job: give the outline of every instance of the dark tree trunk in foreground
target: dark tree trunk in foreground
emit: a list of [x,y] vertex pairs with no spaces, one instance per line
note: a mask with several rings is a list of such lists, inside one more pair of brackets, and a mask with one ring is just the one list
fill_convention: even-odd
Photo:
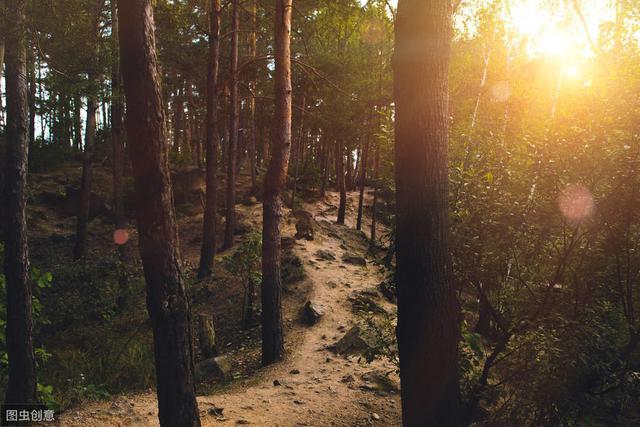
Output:
[[29,277],[29,267],[26,220],[28,153],[29,144],[28,135],[28,93],[26,77],[25,13],[26,0],[7,0],[6,21],[6,97],[7,101],[6,154],[4,201],[6,224],[4,267],[6,282],[6,346],[8,358],[8,381],[6,389],[5,404],[21,404],[36,403],[36,369],[32,338],[32,289]]
[[160,79],[158,71],[153,15],[151,0],[126,0],[118,2],[120,30],[119,35],[122,73],[127,103],[126,127],[129,151],[133,168],[140,253],[143,264],[147,291],[147,306],[153,330],[160,425],[165,426],[200,426],[199,415],[195,392],[191,321],[188,301],[181,273],[177,229],[173,207],[164,119],[164,113]]
[[235,225],[235,208],[236,194],[235,189],[236,175],[237,152],[239,132],[239,101],[238,78],[238,49],[239,27],[239,19],[240,9],[239,0],[233,0],[232,23],[231,58],[230,79],[231,92],[230,131],[230,138],[227,153],[228,157],[227,164],[226,203],[225,231],[224,236],[224,248],[228,248],[232,247],[234,243]]
[[207,78],[207,108],[206,131],[206,200],[203,221],[203,233],[198,274],[198,278],[203,278],[212,273],[216,247],[217,201],[217,180],[216,176],[217,166],[217,153],[218,131],[217,127],[218,113],[218,98],[216,90],[219,66],[220,40],[219,41],[221,0],[211,0],[210,4],[209,53],[209,62]]
[[[98,102],[97,87],[99,84],[99,80],[95,70],[94,71],[95,64],[91,64],[92,69],[89,72],[89,80],[93,87],[94,93],[90,94],[88,98],[87,113],[87,120],[83,158],[82,176],[81,180],[79,208],[77,223],[76,239],[74,250],[74,258],[79,259],[87,256],[87,236],[90,206],[92,183],[94,147],[96,128],[96,113],[99,107]],[[99,18],[101,9],[103,4],[102,0],[98,0],[96,3],[93,17],[94,21],[93,32],[94,42],[94,49],[93,56],[98,62],[99,37]]]
[[346,188],[344,166],[344,161],[343,148],[342,144],[339,139],[336,143],[335,163],[336,171],[336,180],[340,197],[340,199],[336,223],[340,224],[344,224],[345,219],[346,207]]
[[275,103],[272,151],[270,163],[265,177],[263,209],[262,287],[262,364],[267,365],[282,358],[284,351],[281,301],[282,287],[280,249],[281,242],[280,225],[282,214],[282,193],[285,187],[291,143],[291,120],[292,100],[290,42],[292,0],[276,0],[275,21]]
[[457,300],[450,276],[450,263],[448,247],[448,74],[451,34],[451,8],[449,0],[400,0],[397,14],[394,64],[394,89],[396,108],[397,267],[398,305],[398,321],[397,334],[399,349],[403,420],[404,426],[456,426],[460,424],[460,397],[458,381],[458,350],[459,332]]

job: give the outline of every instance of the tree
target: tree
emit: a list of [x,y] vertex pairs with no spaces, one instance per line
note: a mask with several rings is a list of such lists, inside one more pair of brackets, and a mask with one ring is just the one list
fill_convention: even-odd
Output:
[[26,0],[8,0],[6,15],[6,59],[7,137],[4,200],[5,210],[5,248],[4,267],[7,299],[6,344],[8,359],[8,380],[5,399],[5,404],[25,404],[36,403],[36,368],[32,336],[33,323],[32,318],[32,286],[29,276],[29,266],[26,215],[28,155],[29,144],[28,135],[28,122],[29,118],[27,81],[25,24],[26,20]]
[[[248,149],[249,163],[251,182],[251,193],[255,193],[257,189],[256,162],[256,143],[257,139],[256,130],[256,101],[257,79],[257,75],[254,71],[254,75],[248,84],[249,90],[249,133],[249,145]],[[250,6],[251,31],[249,37],[249,60],[255,62],[257,51],[257,0],[252,0]]]
[[182,277],[175,215],[172,202],[172,193],[168,163],[168,150],[164,123],[165,117],[161,93],[156,51],[155,30],[151,0],[128,0],[118,2],[119,31],[121,66],[127,105],[126,125],[129,151],[133,169],[136,204],[136,215],[141,259],[143,263],[147,294],[147,306],[153,330],[159,413],[160,424],[164,426],[200,426],[199,415],[195,392],[191,321],[188,299]]
[[282,194],[286,181],[291,144],[291,127],[292,97],[290,43],[292,0],[276,0],[275,17],[275,110],[273,128],[273,140],[271,148],[271,157],[264,183],[263,216],[262,275],[262,364],[267,365],[278,360],[284,355],[281,297],[282,287],[280,249],[281,242],[280,225],[282,214]]
[[111,0],[112,33],[112,93],[111,118],[111,136],[113,159],[112,174],[113,184],[113,200],[115,223],[116,229],[122,229],[126,227],[126,222],[124,208],[124,198],[123,181],[125,158],[123,132],[123,116],[124,108],[121,81],[120,64],[118,52],[118,21],[116,1]]
[[85,140],[80,191],[80,198],[77,222],[76,240],[74,250],[74,258],[79,259],[86,256],[87,231],[90,209],[91,192],[93,171],[93,159],[95,147],[96,121],[96,114],[98,110],[98,87],[100,83],[98,72],[96,68],[98,64],[100,36],[99,29],[100,15],[104,4],[104,0],[94,0],[92,37],[94,38],[93,43],[93,57],[94,63],[90,64],[88,75],[92,93],[89,94],[87,104],[87,120],[85,134]]
[[218,78],[220,47],[219,35],[220,31],[220,15],[221,7],[220,0],[211,0],[210,6],[209,51],[209,63],[207,75],[207,105],[206,134],[206,198],[205,211],[203,219],[203,234],[198,277],[202,278],[210,274],[212,270],[216,249],[217,198],[217,180],[216,176],[217,166],[217,143],[219,138],[218,127],[218,96],[216,87]]
[[346,206],[346,185],[345,181],[344,158],[343,145],[339,135],[336,141],[335,156],[336,180],[340,197],[339,202],[339,206],[337,216],[337,224],[344,224],[345,220]]
[[[359,193],[358,208],[356,228],[357,230],[361,230],[362,226],[364,195],[366,182],[367,162],[369,155],[369,151],[371,135],[369,130],[367,128],[365,136],[365,143],[364,148],[362,154],[360,175],[359,182]],[[370,119],[365,123],[370,126]]]
[[448,72],[452,26],[451,21],[451,6],[449,0],[433,0],[427,1],[399,0],[395,29],[394,84],[396,118],[397,262],[398,311],[397,339],[399,348],[403,422],[407,426],[454,426],[460,424],[458,372],[458,354],[459,328],[456,296],[452,285],[448,247]]
[[224,240],[224,247],[229,248],[233,246],[235,230],[235,205],[236,195],[235,191],[237,158],[237,152],[239,132],[239,122],[240,118],[239,107],[238,66],[239,21],[240,7],[239,0],[233,0],[232,19],[231,56],[230,79],[230,100],[231,104],[230,113],[230,138],[227,153],[228,157],[227,162],[226,203],[226,216]]

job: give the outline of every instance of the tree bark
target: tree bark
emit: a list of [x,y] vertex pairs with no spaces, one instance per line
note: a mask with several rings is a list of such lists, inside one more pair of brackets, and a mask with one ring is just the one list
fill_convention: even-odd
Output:
[[[35,131],[36,109],[36,71],[35,69],[36,65],[35,56],[31,47],[30,46],[27,55],[28,65],[27,63],[28,73],[29,97],[29,140],[32,145],[35,141]],[[0,59],[0,69],[2,66],[2,62]],[[1,79],[1,70],[0,72],[0,81]]]
[[376,145],[376,149],[374,169],[374,190],[372,204],[372,220],[370,236],[370,250],[372,251],[376,248],[377,242],[376,243],[377,214],[378,194],[378,190],[379,184],[378,182],[379,174],[380,146],[379,141]]
[[335,154],[336,170],[336,180],[340,197],[340,199],[337,217],[337,224],[344,224],[345,219],[346,207],[346,188],[344,166],[344,159],[343,146],[339,138],[336,142],[336,150]]
[[460,426],[460,397],[458,381],[458,345],[459,337],[458,306],[451,276],[448,244],[448,74],[452,28],[451,21],[451,5],[449,0],[399,0],[395,29],[394,86],[396,115],[397,261],[398,311],[397,337],[399,349],[403,422],[404,426]]
[[235,208],[236,194],[235,190],[236,174],[237,152],[239,132],[239,101],[238,78],[238,51],[239,29],[239,19],[240,9],[239,0],[233,0],[232,21],[231,56],[230,79],[231,102],[230,115],[230,138],[227,151],[228,158],[227,163],[226,202],[225,235],[224,233],[224,248],[228,248],[232,247],[234,243],[235,225]]
[[124,109],[123,96],[121,84],[120,59],[118,53],[118,40],[119,24],[117,12],[116,2],[112,0],[111,5],[113,54],[112,59],[112,93],[111,116],[111,136],[113,160],[112,174],[113,190],[113,200],[115,223],[116,229],[125,229],[126,223],[124,208],[124,199],[123,182],[125,158],[123,132],[123,115]]
[[27,191],[28,151],[29,147],[28,132],[29,119],[26,56],[26,38],[25,33],[26,11],[26,0],[7,0],[6,21],[6,91],[7,106],[5,186],[4,190],[5,228],[5,245],[4,270],[6,281],[6,346],[8,358],[8,381],[6,389],[5,404],[36,404],[36,366],[32,338],[32,286],[29,276],[29,266],[26,215]]
[[182,94],[182,89],[178,88],[174,96],[173,103],[173,152],[177,155],[181,153],[183,147],[184,111],[184,102]]
[[85,135],[85,144],[84,148],[82,174],[80,190],[80,199],[78,216],[77,221],[76,240],[74,250],[74,258],[79,259],[85,257],[87,253],[87,234],[90,206],[90,199],[93,169],[94,141],[96,129],[96,112],[98,107],[98,103],[94,96],[90,96],[88,100],[87,109],[87,121]]
[[[248,150],[249,164],[251,180],[251,193],[255,194],[257,189],[256,158],[256,142],[257,138],[256,131],[256,101],[255,99],[257,87],[257,78],[254,73],[254,77],[249,83],[250,94],[249,103],[250,116],[249,119],[250,136]],[[256,36],[257,28],[257,0],[252,0],[250,7],[251,25],[251,29],[249,44],[249,51],[250,60],[255,60],[257,53],[257,40]]]
[[[80,199],[77,223],[76,240],[74,250],[74,258],[79,259],[87,256],[87,234],[89,215],[92,183],[93,167],[94,146],[96,130],[96,113],[99,107],[98,101],[97,88],[99,84],[99,78],[94,68],[96,64],[91,64],[91,68],[88,74],[90,83],[93,85],[93,92],[88,96],[87,109],[87,123],[86,127],[82,174],[80,192]],[[94,36],[93,56],[97,63],[99,55],[99,28],[100,14],[104,0],[97,0],[95,6],[94,15],[93,38]]]
[[[4,29],[0,31],[0,81],[2,81],[3,73],[3,68],[5,53],[5,40]],[[4,113],[4,109],[2,99],[2,87],[0,87],[0,124],[3,123]],[[0,15],[0,22],[3,22],[4,27],[3,16],[4,15]],[[0,11],[0,14],[2,14],[2,11]]]
[[[82,101],[80,96],[76,94],[73,101],[73,127],[74,131],[73,148],[75,151],[79,151],[81,149],[82,133],[82,124],[81,115]],[[43,141],[45,140],[44,127],[42,127],[42,137]]]
[[285,188],[291,144],[291,121],[292,99],[290,43],[292,0],[276,0],[275,15],[275,109],[274,114],[272,154],[265,178],[263,208],[262,286],[262,364],[267,365],[282,358],[284,351],[281,298],[282,286],[280,250],[281,241],[280,228],[282,213],[282,193]]
[[295,209],[295,201],[297,190],[299,171],[302,159],[301,160],[303,142],[304,122],[304,116],[306,101],[305,95],[303,95],[301,102],[300,119],[298,135],[298,139],[297,143],[295,147],[294,164],[294,172],[292,193],[291,200],[291,209]]
[[206,134],[206,201],[203,222],[203,235],[198,274],[198,278],[203,278],[212,273],[216,248],[217,202],[217,169],[218,117],[218,102],[217,85],[219,66],[220,44],[220,24],[221,4],[220,0],[211,0],[210,6],[209,51],[209,62],[207,78],[207,111]]
[[133,168],[136,202],[136,214],[139,238],[140,253],[143,264],[147,291],[147,306],[153,328],[159,413],[160,425],[165,426],[200,426],[199,415],[195,392],[191,321],[189,305],[182,277],[176,221],[173,206],[165,128],[164,114],[160,77],[158,71],[154,24],[151,0],[127,0],[118,2],[121,67],[127,104],[126,122],[128,146]]
[[[370,143],[371,137],[371,132],[367,129],[365,138],[366,138],[364,149],[362,153],[362,157],[360,174],[359,183],[359,194],[358,209],[356,229],[361,231],[362,225],[363,209],[365,189],[366,179],[367,163],[369,152]],[[371,122],[369,120],[368,124]]]
[[320,191],[320,195],[323,199],[325,197],[327,181],[328,181],[329,169],[329,153],[328,144],[325,137],[321,137],[322,139],[320,154],[322,165],[322,179]]

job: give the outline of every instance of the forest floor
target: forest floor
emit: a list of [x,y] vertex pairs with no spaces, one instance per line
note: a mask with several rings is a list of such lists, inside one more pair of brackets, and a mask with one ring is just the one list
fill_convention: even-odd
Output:
[[[365,266],[344,262],[343,256],[365,257],[368,240],[364,232],[355,231],[355,217],[357,213],[357,192],[349,192],[346,225],[335,224],[338,201],[338,193],[328,191],[325,199],[302,203],[302,208],[312,214],[317,226],[314,240],[295,240],[292,251],[302,260],[306,276],[302,282],[286,287],[283,296],[287,355],[283,361],[266,368],[259,368],[259,349],[254,336],[250,351],[243,346],[228,355],[237,366],[236,357],[250,357],[254,368],[249,375],[213,389],[199,390],[198,400],[202,425],[325,426],[366,426],[371,425],[392,426],[400,424],[399,386],[394,364],[385,359],[377,359],[370,363],[357,354],[343,356],[332,351],[331,347],[362,319],[353,306],[354,296],[364,292],[375,297],[376,304],[391,313],[394,305],[384,299],[377,290],[377,285],[385,279],[386,270],[369,257]],[[84,403],[62,413],[59,422],[65,426],[158,426],[156,392],[149,390],[141,394],[120,394],[108,399]],[[180,234],[183,257],[186,265],[197,265],[199,246],[200,214],[181,224]],[[247,221],[251,228],[260,228],[262,208],[260,203],[237,204],[239,216]],[[307,326],[299,319],[302,306],[308,300],[321,307],[325,313],[314,326]],[[295,236],[295,217],[286,209],[282,233],[285,238]],[[323,259],[316,254],[320,250],[330,252],[336,259]],[[371,219],[366,216],[364,229],[368,229]],[[365,205],[370,204],[371,195],[368,191]]]

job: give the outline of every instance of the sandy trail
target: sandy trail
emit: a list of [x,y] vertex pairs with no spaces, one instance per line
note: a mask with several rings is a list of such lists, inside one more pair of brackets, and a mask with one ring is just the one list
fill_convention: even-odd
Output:
[[[297,240],[293,251],[303,260],[308,277],[312,284],[310,299],[325,308],[325,314],[316,326],[306,327],[296,321],[286,337],[287,355],[285,360],[270,367],[261,369],[249,379],[235,382],[230,386],[212,395],[198,397],[202,426],[246,424],[268,426],[334,426],[399,425],[400,409],[398,393],[371,389],[366,373],[391,371],[395,369],[388,361],[378,361],[368,364],[355,357],[343,357],[333,354],[326,347],[341,338],[356,321],[348,298],[354,291],[374,288],[383,278],[383,272],[369,260],[366,267],[343,263],[341,259],[345,253],[363,255],[366,245],[364,235],[348,228],[355,223],[354,215],[357,209],[357,192],[349,193],[349,207],[347,211],[347,226],[334,225],[337,193],[329,193],[324,201],[304,205],[321,225],[315,241]],[[61,425],[78,426],[158,426],[156,393],[148,393],[117,397],[111,400],[92,403],[80,409],[67,411],[60,420]],[[337,256],[335,261],[319,260],[314,254],[320,249],[331,251]],[[295,232],[294,221],[288,220],[283,228],[283,236],[292,236]],[[289,320],[301,307],[285,307],[285,315]],[[223,408],[222,417],[214,412],[214,407]],[[385,308],[392,309],[391,305],[384,302]],[[276,379],[281,385],[274,385]],[[254,205],[252,212],[258,211]]]

